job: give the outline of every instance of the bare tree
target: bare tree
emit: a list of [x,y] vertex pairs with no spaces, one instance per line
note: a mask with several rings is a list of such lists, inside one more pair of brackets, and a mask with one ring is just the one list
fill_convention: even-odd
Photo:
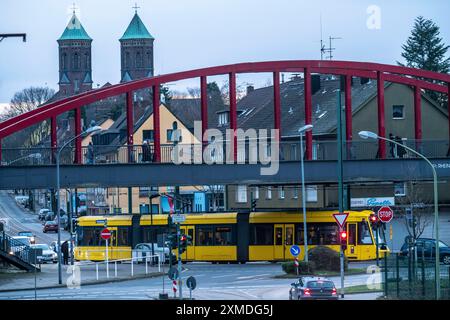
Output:
[[[33,110],[39,107],[49,100],[55,93],[53,89],[46,87],[30,87],[18,92],[14,94],[9,106],[4,113],[1,120],[3,121]],[[19,146],[32,146],[38,144],[49,135],[49,124],[46,120],[39,124],[31,127],[24,130],[24,135],[21,135],[20,141],[16,141]]]
[[190,98],[200,98],[201,95],[201,91],[199,87],[196,87],[192,88],[188,87],[187,90],[188,94]]
[[407,186],[406,198],[407,202],[410,206],[411,213],[412,217],[412,221],[409,221],[405,215],[404,223],[408,233],[411,238],[415,241],[420,238],[425,230],[431,223],[432,208],[430,205],[432,199],[429,194],[424,190],[423,185],[418,184],[417,181],[411,181]]

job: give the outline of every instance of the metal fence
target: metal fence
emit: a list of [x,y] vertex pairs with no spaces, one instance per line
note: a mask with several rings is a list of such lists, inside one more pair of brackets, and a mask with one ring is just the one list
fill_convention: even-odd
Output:
[[[392,254],[384,258],[384,262],[382,267],[384,288],[384,295],[389,299],[414,300],[431,300],[436,299],[436,288],[435,283],[436,277],[434,257],[428,257],[422,254],[416,257],[412,254],[403,257],[400,253]],[[450,266],[441,264],[440,272],[441,294],[441,299],[450,299]]]
[[[233,152],[227,142],[205,145],[206,149],[200,144],[180,144],[176,146],[172,144],[165,144],[161,145],[160,153],[161,163],[222,163],[233,161]],[[155,162],[154,144],[147,145],[118,146],[110,145],[95,145],[91,147],[82,147],[82,155],[81,160],[82,164],[149,163]],[[272,161],[299,161],[301,152],[299,141],[283,141],[279,143],[279,155],[272,155],[273,149],[271,143],[264,143],[260,144],[256,141],[238,141],[237,156],[237,163],[262,163]],[[55,150],[51,148],[3,148],[2,153],[2,165],[12,165],[23,166],[55,164]],[[345,141],[342,146],[344,160],[361,160],[378,159],[378,142],[374,140],[365,140],[361,141]],[[450,157],[449,140],[403,140],[403,145],[413,148],[429,158],[443,158]],[[313,160],[337,160],[338,145],[336,141],[324,141],[318,140],[313,142],[312,150]],[[387,142],[387,159],[399,158],[397,159],[416,158],[418,157],[404,148]],[[73,164],[75,159],[75,148],[68,147],[61,152],[60,164]]]

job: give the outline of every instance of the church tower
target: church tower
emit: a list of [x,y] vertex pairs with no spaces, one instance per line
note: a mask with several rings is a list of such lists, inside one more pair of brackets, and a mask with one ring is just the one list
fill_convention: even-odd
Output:
[[153,77],[154,73],[153,46],[154,39],[147,29],[138,15],[136,10],[135,14],[124,34],[119,40],[121,44],[121,82],[126,82],[147,77]]
[[63,96],[68,96],[84,92],[92,89],[91,45],[92,40],[84,29],[74,11],[72,17],[62,35],[57,41],[59,45],[59,93]]

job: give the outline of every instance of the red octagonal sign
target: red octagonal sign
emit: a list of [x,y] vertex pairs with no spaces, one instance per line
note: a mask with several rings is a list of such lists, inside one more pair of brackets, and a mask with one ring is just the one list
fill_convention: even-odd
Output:
[[110,238],[111,237],[111,233],[109,229],[106,228],[102,230],[101,235],[102,239],[106,240]]
[[393,217],[393,211],[390,207],[386,206],[382,207],[378,210],[378,217],[382,222],[386,223],[391,221]]

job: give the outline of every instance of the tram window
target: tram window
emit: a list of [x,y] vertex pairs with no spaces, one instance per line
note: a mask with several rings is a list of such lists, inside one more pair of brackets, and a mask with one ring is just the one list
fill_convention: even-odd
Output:
[[273,241],[274,235],[273,230],[273,225],[257,224],[251,226],[251,244],[254,245],[273,245]]
[[286,240],[285,244],[288,245],[293,245],[293,228],[291,227],[286,227],[286,231],[285,229],[286,235]]
[[230,227],[216,227],[215,230],[215,245],[231,245],[233,244],[232,233],[232,228]]
[[213,245],[213,232],[212,227],[201,227],[201,226],[197,228],[197,235],[196,242],[197,246],[209,246]]
[[363,221],[358,224],[359,228],[358,227],[359,231],[358,244],[373,244],[373,243],[369,228],[368,223],[367,221]]
[[[313,245],[331,245],[338,244],[338,226],[334,223],[308,223],[307,226],[307,232],[308,230],[307,236],[308,244]],[[303,225],[299,225],[297,228],[297,239],[296,243],[300,244],[304,243]]]
[[105,245],[105,241],[101,238],[100,233],[103,228],[102,228],[89,227],[79,228],[84,230],[80,231],[78,237],[78,245],[81,246],[103,246]]
[[117,234],[117,245],[120,246],[129,246],[130,244],[130,237],[129,228],[119,228]]
[[194,230],[192,229],[188,229],[188,236],[192,237],[191,238],[192,245],[195,245],[194,240]]
[[299,244],[303,245],[304,243],[304,238],[303,225],[298,225],[296,229],[296,243]]
[[348,245],[356,245],[356,236],[357,238],[356,229],[356,224],[352,223],[350,224],[348,224]]
[[282,234],[283,228],[281,227],[276,227],[275,230],[275,245],[283,245],[283,241]]

